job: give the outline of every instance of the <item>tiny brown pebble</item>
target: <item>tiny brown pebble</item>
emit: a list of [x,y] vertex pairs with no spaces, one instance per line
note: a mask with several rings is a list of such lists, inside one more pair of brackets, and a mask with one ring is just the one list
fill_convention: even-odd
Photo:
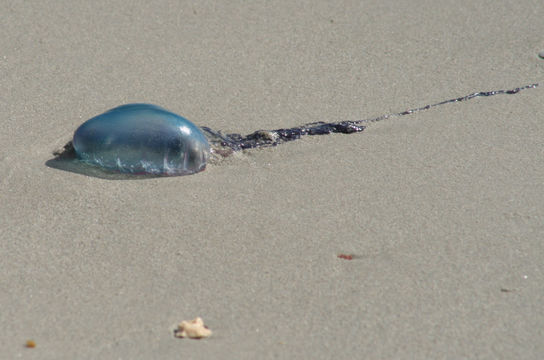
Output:
[[347,260],[352,260],[353,258],[353,256],[348,254],[340,254],[336,257]]
[[35,341],[31,340],[27,340],[25,346],[25,347],[30,348],[35,348],[36,346],[36,345]]

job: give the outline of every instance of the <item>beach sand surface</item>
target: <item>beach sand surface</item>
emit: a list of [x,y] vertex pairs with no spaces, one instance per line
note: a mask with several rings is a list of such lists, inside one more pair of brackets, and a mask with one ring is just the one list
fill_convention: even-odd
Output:
[[[0,2],[0,75],[0,359],[345,359],[429,358],[540,359],[544,351],[544,60],[537,56],[544,48],[544,8],[540,1],[347,1],[338,3],[327,1],[71,1]],[[82,122],[115,106],[135,102],[154,103],[184,116],[198,125],[244,135],[260,129],[288,128],[310,122],[366,119],[481,91],[513,88],[539,82],[537,89],[440,106],[427,111],[373,123],[361,134],[316,136],[271,148],[240,152],[194,176],[111,180],[52,167],[53,151],[65,144]],[[174,338],[175,325],[199,316],[214,333],[209,339],[196,340]],[[35,348],[25,348],[27,339],[35,341]]]

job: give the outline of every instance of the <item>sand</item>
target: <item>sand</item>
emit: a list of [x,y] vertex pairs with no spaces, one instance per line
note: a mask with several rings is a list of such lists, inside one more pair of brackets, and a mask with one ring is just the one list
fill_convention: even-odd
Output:
[[[0,3],[1,36],[0,41],[0,231],[0,359],[332,359],[438,358],[537,359],[544,353],[544,61],[537,54],[544,49],[544,10],[539,1],[350,1],[342,3],[311,1],[138,2],[124,1],[33,1]],[[359,134],[310,137],[276,147],[239,153],[197,175],[139,180],[108,180],[46,166],[54,150],[66,143],[81,122],[117,105],[133,102],[153,102],[210,128],[240,133],[294,126],[317,120],[334,121],[369,118],[480,91],[511,88],[541,82],[541,86],[515,95],[480,98],[374,124]],[[214,334],[203,340],[175,339],[173,331],[181,321],[201,317]],[[353,260],[338,258],[339,254],[353,255]],[[35,348],[24,347],[29,339],[35,342]]]

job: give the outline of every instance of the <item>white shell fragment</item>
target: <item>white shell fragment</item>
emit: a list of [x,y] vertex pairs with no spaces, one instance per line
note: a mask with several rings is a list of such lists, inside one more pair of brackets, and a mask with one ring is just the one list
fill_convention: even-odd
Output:
[[177,329],[173,332],[176,337],[183,338],[187,337],[193,339],[198,339],[205,338],[211,336],[212,331],[205,326],[202,318],[198,317],[193,320],[189,321],[183,321],[179,324]]

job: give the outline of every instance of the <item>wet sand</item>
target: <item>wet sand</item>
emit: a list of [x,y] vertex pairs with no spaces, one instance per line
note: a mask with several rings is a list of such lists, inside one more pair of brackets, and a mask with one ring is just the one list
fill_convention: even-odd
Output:
[[[67,1],[0,4],[3,35],[0,39],[0,147],[0,326],[0,359],[113,359],[186,358],[257,359],[450,358],[537,359],[543,353],[544,235],[544,61],[537,54],[544,49],[544,8],[529,0],[506,4],[463,1],[348,2],[342,6],[325,1],[283,2],[156,2],[152,3]],[[258,130],[292,127],[314,121],[338,121],[370,118],[481,91],[513,88],[534,83],[541,85],[514,95],[475,99],[369,125],[363,133],[313,136],[275,147],[240,152],[198,174],[183,177],[125,180],[104,179],[47,166],[53,151],[65,144],[82,122],[113,107],[130,102],[156,103],[204,127],[245,134]],[[201,316],[214,335],[201,341],[174,338],[175,324]],[[25,348],[26,340],[34,340],[36,348]]]

